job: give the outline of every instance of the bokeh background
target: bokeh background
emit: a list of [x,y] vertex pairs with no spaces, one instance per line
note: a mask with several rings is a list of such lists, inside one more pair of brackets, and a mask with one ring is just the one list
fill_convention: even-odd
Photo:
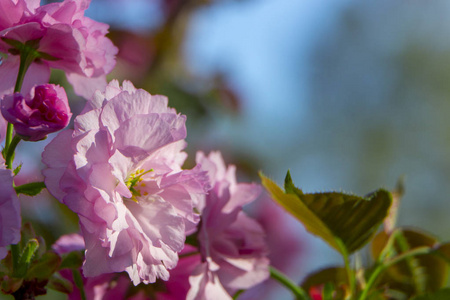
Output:
[[[257,174],[260,170],[281,184],[289,168],[296,185],[307,192],[337,190],[363,195],[380,187],[392,189],[400,177],[404,176],[405,190],[398,221],[400,225],[423,228],[443,240],[450,240],[450,226],[448,222],[450,207],[450,41],[450,2],[443,0],[428,1],[410,0],[397,1],[381,0],[373,1],[228,0],[92,0],[87,16],[110,25],[110,37],[119,49],[117,66],[109,78],[126,79],[154,94],[169,96],[169,105],[188,117],[188,167],[192,166],[196,151],[221,150],[227,162],[237,165],[240,179],[244,181],[259,181]],[[272,248],[272,259],[298,283],[309,272],[318,268],[341,263],[338,255],[319,240],[307,234],[301,225],[266,200],[249,208],[249,213],[260,219],[269,232]],[[39,198],[22,198],[24,212],[51,244],[60,234],[77,231],[76,218],[56,201],[44,194]],[[39,178],[39,155],[46,143],[40,142],[30,145],[20,145],[17,161],[24,161],[21,181],[32,181]],[[265,295],[265,299],[290,299],[289,293],[281,289]],[[74,112],[81,111],[85,101],[71,94],[71,106]],[[65,85],[65,80],[61,73],[53,72],[52,81]],[[257,290],[243,296],[249,299],[263,299]],[[53,293],[50,297],[59,300],[61,295]]]

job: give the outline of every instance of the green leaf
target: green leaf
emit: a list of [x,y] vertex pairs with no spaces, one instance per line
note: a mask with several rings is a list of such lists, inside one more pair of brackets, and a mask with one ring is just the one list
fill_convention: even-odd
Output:
[[54,273],[49,279],[47,286],[48,288],[67,294],[69,294],[73,292],[73,286],[72,282],[62,277],[57,273]]
[[45,183],[43,182],[33,182],[31,183],[30,183],[22,185],[15,187],[15,190],[17,194],[24,194],[30,196],[34,196],[39,194],[42,190],[42,189],[46,188]]
[[450,299],[450,288],[444,288],[446,289],[442,289],[435,292],[420,296],[417,296],[411,299],[412,300],[446,300]]
[[38,250],[39,244],[37,239],[30,239],[26,245],[21,255],[18,263],[18,267],[14,272],[14,277],[23,278],[27,272],[28,268],[33,257],[37,250]]
[[17,176],[19,172],[20,172],[23,165],[22,163],[20,164],[13,170],[14,176]]
[[57,270],[61,263],[61,259],[59,255],[53,252],[47,252],[37,261],[33,262],[28,271],[26,278],[31,279],[37,278],[38,279],[47,279],[51,277]]
[[288,171],[285,181],[285,185],[286,193],[272,181],[266,177],[261,173],[262,184],[271,195],[274,200],[300,221],[304,224],[305,228],[311,233],[320,237],[330,245],[345,256],[357,250],[366,244],[371,238],[388,213],[392,200],[390,193],[382,189],[370,194],[367,198],[336,192],[305,194],[299,189],[295,187]]
[[450,264],[450,243],[447,242],[447,243],[442,244],[437,247],[436,250],[435,254],[447,262],[447,264]]
[[[431,253],[414,257],[411,257],[389,267],[380,277],[377,283],[378,287],[388,286],[390,289],[400,291],[409,297],[429,292],[437,291],[445,285],[447,277],[448,269],[446,262],[436,255]],[[392,233],[394,240],[391,255],[385,258],[386,260],[393,259],[393,255],[398,255],[424,246],[435,247],[438,243],[437,239],[423,232],[409,229],[398,229]],[[379,253],[381,248],[382,250],[391,236],[385,233],[381,233],[374,238],[372,246],[372,252],[376,258]]]
[[309,291],[312,287],[321,286],[327,283],[331,283],[335,286],[348,285],[348,278],[346,269],[343,267],[332,267],[320,270],[311,274],[305,279],[301,285],[305,291]]
[[79,269],[82,265],[84,259],[83,256],[82,252],[78,251],[73,251],[64,256],[63,256],[61,264],[58,269]]
[[72,273],[75,285],[78,289],[82,300],[86,300],[87,299],[84,291],[84,285],[83,281],[82,276],[79,270],[72,270]]

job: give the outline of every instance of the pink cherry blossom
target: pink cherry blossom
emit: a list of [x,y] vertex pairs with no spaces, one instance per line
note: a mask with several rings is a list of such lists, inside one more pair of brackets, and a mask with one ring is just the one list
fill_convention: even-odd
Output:
[[197,155],[197,161],[210,177],[212,189],[207,196],[202,213],[202,220],[198,235],[198,239],[203,263],[196,268],[190,278],[191,288],[186,299],[230,299],[238,290],[250,288],[268,278],[269,274],[268,268],[269,262],[267,258],[267,248],[264,238],[264,232],[261,226],[242,211],[242,206],[255,200],[261,192],[261,186],[254,184],[236,183],[235,167],[230,165],[227,169],[220,152],[213,152],[207,157],[200,151]]
[[97,88],[103,89],[106,85],[105,74],[109,73],[114,67],[117,50],[109,39],[105,37],[108,31],[108,25],[94,21],[84,16],[84,12],[88,7],[91,0],[67,0],[39,6],[39,0],[0,0],[0,52],[8,53],[7,57],[0,66],[0,95],[12,93],[19,66],[19,51],[17,42],[36,53],[40,56],[31,66],[25,78],[22,92],[28,93],[31,86],[48,82],[50,73],[49,68],[57,68],[65,71],[68,79],[73,85],[76,93],[89,99]]
[[200,216],[194,212],[208,188],[207,174],[197,167],[191,170],[182,170],[181,166],[187,156],[182,150],[186,144],[183,140],[186,136],[185,117],[176,113],[174,109],[167,107],[168,101],[164,96],[153,96],[143,90],[137,89],[128,81],[121,88],[116,80],[109,84],[104,93],[98,92],[82,114],[75,119],[75,129],[61,132],[44,150],[43,161],[48,167],[43,171],[46,185],[51,194],[79,215],[81,228],[86,246],[86,257],[83,269],[85,277],[97,276],[106,273],[127,271],[134,284],[155,282],[157,278],[168,280],[170,270],[176,266],[179,252],[183,249],[186,234],[194,231]]
[[1,109],[3,117],[9,122],[13,124],[15,131],[25,139],[31,141],[36,141],[44,139],[50,133],[58,131],[66,127],[69,123],[71,116],[72,116],[64,88],[53,84],[46,84],[33,87],[29,95],[25,97],[20,93],[5,96],[1,103]]
[[2,259],[6,256],[7,252],[6,246],[20,242],[20,232],[21,224],[20,205],[19,200],[13,187],[13,175],[12,170],[6,169],[3,158],[0,155],[0,232],[0,259]]

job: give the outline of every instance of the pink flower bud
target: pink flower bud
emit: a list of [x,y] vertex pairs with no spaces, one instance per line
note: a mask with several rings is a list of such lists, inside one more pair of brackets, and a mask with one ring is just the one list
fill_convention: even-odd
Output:
[[8,95],[3,98],[1,105],[1,111],[3,116],[8,122],[12,123],[17,134],[21,135],[25,140],[32,141],[42,140],[49,134],[60,130],[67,126],[72,115],[69,108],[67,96],[64,89],[58,85],[50,84],[34,86],[28,96],[24,97],[21,93],[16,93],[12,95]]

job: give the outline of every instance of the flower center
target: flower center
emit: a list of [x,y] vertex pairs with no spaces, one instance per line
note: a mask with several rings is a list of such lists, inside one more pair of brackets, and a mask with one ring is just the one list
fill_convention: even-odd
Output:
[[139,169],[129,175],[129,176],[125,181],[125,183],[131,192],[132,194],[131,200],[135,201],[136,203],[138,202],[137,197],[140,197],[148,195],[148,194],[145,190],[142,194],[140,189],[146,186],[145,182],[141,182],[145,179],[142,178],[144,175],[153,171],[153,169],[148,170],[146,171],[142,169]]

